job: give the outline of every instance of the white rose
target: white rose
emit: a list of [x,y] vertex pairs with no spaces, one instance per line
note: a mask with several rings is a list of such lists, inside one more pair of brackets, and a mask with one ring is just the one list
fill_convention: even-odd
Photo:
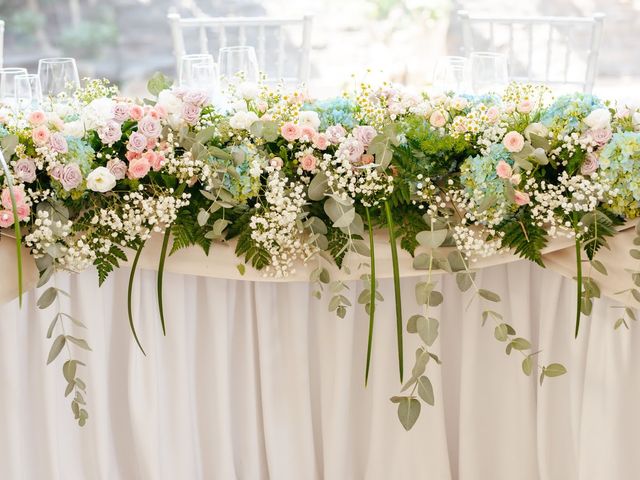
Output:
[[105,125],[108,121],[112,119],[114,110],[115,102],[109,98],[100,98],[94,100],[84,107],[81,113],[81,120],[83,121],[84,125],[87,130],[94,130],[101,126]]
[[302,126],[308,126],[314,129],[314,130],[318,130],[321,122],[317,112],[313,111],[300,111],[298,117],[298,123]]
[[157,104],[165,108],[168,114],[173,115],[179,115],[182,111],[183,103],[172,91],[168,90],[164,90],[159,93],[158,98]]
[[103,193],[112,190],[116,184],[116,178],[112,172],[106,167],[98,167],[89,174],[86,179],[87,188],[93,191]]
[[258,120],[258,116],[253,112],[249,112],[239,111],[234,114],[229,120],[230,126],[235,129],[243,129],[248,130],[254,122]]
[[251,82],[242,82],[237,88],[239,95],[246,100],[252,100],[258,97],[260,90],[258,84]]
[[79,120],[74,121],[70,122],[64,124],[63,133],[66,136],[81,138],[85,135],[85,130],[83,122]]
[[599,108],[594,110],[584,119],[584,123],[593,129],[604,129],[610,127],[611,115],[610,111],[606,108]]
[[524,133],[525,138],[529,141],[531,141],[531,134],[533,134],[540,137],[547,138],[549,132],[547,127],[540,123],[531,123],[525,128]]
[[60,103],[56,103],[54,106],[54,112],[61,118],[63,118],[74,113],[73,107],[67,104]]

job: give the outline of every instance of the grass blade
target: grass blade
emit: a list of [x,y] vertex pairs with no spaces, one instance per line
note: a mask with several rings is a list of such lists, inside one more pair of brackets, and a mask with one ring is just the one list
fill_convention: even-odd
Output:
[[399,366],[400,382],[403,383],[403,335],[402,324],[403,324],[402,315],[400,281],[397,246],[395,232],[395,227],[391,211],[391,207],[387,199],[385,202],[385,210],[389,234],[389,239],[392,255],[393,277],[394,283],[395,305],[396,317],[397,339],[398,358]]
[[164,234],[160,255],[159,265],[157,275],[157,290],[158,304],[161,323],[163,335],[166,336],[166,331],[163,306],[163,276],[165,263],[166,259],[169,240],[171,231],[170,227],[167,227]]
[[373,231],[369,208],[366,206],[366,215],[369,233],[370,247],[370,259],[371,263],[370,272],[370,293],[369,316],[369,326],[365,376],[365,386],[367,386],[370,366],[372,347],[372,341],[375,317],[376,287],[375,253]]
[[135,340],[138,346],[142,353],[146,356],[146,354],[141,344],[137,335],[135,327],[133,322],[132,305],[132,292],[134,279],[137,266],[142,250],[145,244],[146,243],[142,242],[137,251],[132,265],[129,279],[128,290],[128,297],[127,301],[128,311],[129,324]]

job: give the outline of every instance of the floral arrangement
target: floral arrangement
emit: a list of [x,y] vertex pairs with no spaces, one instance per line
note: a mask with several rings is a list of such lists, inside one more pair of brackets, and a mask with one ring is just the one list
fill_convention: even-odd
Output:
[[[370,260],[358,300],[370,315],[365,382],[368,378],[377,302],[383,301],[377,287],[373,231],[387,229],[394,267],[398,362],[402,393],[392,398],[405,429],[413,427],[423,403],[434,404],[433,389],[425,369],[430,361],[441,363],[432,347],[438,335],[438,321],[429,310],[444,301],[433,272],[440,269],[454,273],[459,287],[490,305],[501,301],[496,293],[476,287],[474,260],[508,249],[543,266],[541,251],[551,237],[566,237],[575,240],[577,275],[576,336],[582,314],[588,315],[599,289],[594,280],[582,272],[583,262],[606,274],[606,268],[594,257],[618,225],[640,214],[640,114],[579,93],[554,99],[546,87],[512,84],[502,96],[432,95],[386,84],[377,87],[364,83],[334,100],[314,101],[301,92],[290,93],[240,81],[231,88],[225,108],[211,104],[205,92],[172,87],[168,79],[158,73],[149,82],[150,99],[123,98],[109,82],[92,80],[71,96],[55,99],[47,109],[23,113],[1,110],[0,138],[2,149],[0,235],[15,238],[19,261],[21,244],[36,258],[42,287],[57,270],[78,272],[94,266],[100,283],[127,258],[127,251],[135,251],[129,286],[129,319],[134,338],[144,353],[131,313],[131,291],[139,255],[152,234],[164,235],[158,270],[158,304],[164,332],[162,282],[165,257],[180,249],[197,245],[208,253],[213,243],[235,239],[241,274],[247,264],[276,278],[289,275],[300,262],[314,265],[310,280],[317,286],[316,295],[330,294],[329,309],[342,318],[350,306],[343,282],[331,279],[328,264],[343,268],[344,257],[352,251]],[[537,364],[538,353],[494,308],[486,308],[480,320],[494,322],[494,337],[506,345],[506,353],[519,352],[525,375],[539,374],[539,381],[566,373],[561,363]],[[404,319],[400,299],[398,247],[414,256],[414,267],[426,273],[414,294],[424,313]],[[62,365],[73,412],[81,426],[87,421],[85,385],[77,373],[83,362],[70,357]],[[58,310],[46,336],[53,339],[48,362],[56,360],[65,345],[88,349],[87,341],[65,334],[64,323],[80,321]],[[403,365],[403,329],[422,339],[408,380]],[[46,309],[64,292],[51,286],[39,297],[38,306]]]

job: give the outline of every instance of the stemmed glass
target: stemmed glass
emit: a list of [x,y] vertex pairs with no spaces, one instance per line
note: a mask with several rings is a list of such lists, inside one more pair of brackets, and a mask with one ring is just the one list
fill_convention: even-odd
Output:
[[16,102],[18,109],[22,111],[30,111],[39,108],[42,101],[42,94],[39,76],[36,74],[25,74],[16,75],[14,84]]
[[4,103],[14,105],[16,97],[15,93],[15,79],[17,76],[27,74],[27,70],[24,68],[7,67],[5,68],[0,68],[0,100]]
[[456,93],[466,93],[469,89],[469,63],[467,58],[458,56],[441,56],[436,61],[433,74],[433,86],[438,92],[452,91]]
[[470,56],[470,70],[472,87],[475,94],[500,93],[508,84],[509,79],[507,57],[503,54],[492,52],[472,52]]
[[[190,54],[182,56],[181,61],[179,75],[179,85],[185,87],[193,87],[202,88],[209,90],[215,82],[215,66],[213,56],[209,54]],[[209,85],[205,84],[210,81]]]
[[64,93],[68,94],[80,87],[79,77],[75,59],[66,57],[58,57],[56,58],[44,58],[39,60],[38,69],[38,74],[40,81],[43,95],[51,98],[55,98]]
[[241,79],[248,82],[258,83],[259,79],[259,68],[256,53],[253,47],[247,46],[233,46],[220,48],[218,61],[221,84],[226,87],[228,85],[237,83]]

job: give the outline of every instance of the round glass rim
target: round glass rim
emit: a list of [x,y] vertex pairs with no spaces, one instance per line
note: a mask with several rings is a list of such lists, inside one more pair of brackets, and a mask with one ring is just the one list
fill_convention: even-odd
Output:
[[20,67],[0,67],[0,73],[16,73],[19,75],[23,75],[28,74],[28,72],[26,68]]
[[23,73],[16,75],[15,79],[28,78],[38,78],[39,76],[38,74],[32,73]]
[[236,45],[238,46],[233,46],[221,47],[218,52],[223,52],[223,51],[227,52],[236,51],[246,50],[255,51],[254,47],[249,45]]
[[441,59],[442,60],[452,61],[459,62],[463,63],[468,61],[468,58],[463,56],[456,56],[444,55],[435,60],[437,60]]
[[181,57],[181,59],[213,59],[213,55],[204,53],[199,53],[197,54],[186,54]]
[[67,63],[67,62],[71,63],[71,62],[75,63],[75,59],[72,57],[49,57],[45,58],[39,59],[39,63],[63,63],[63,62]]
[[506,58],[506,55],[502,53],[498,52],[479,51],[477,52],[471,52],[470,57],[476,57],[495,58]]

